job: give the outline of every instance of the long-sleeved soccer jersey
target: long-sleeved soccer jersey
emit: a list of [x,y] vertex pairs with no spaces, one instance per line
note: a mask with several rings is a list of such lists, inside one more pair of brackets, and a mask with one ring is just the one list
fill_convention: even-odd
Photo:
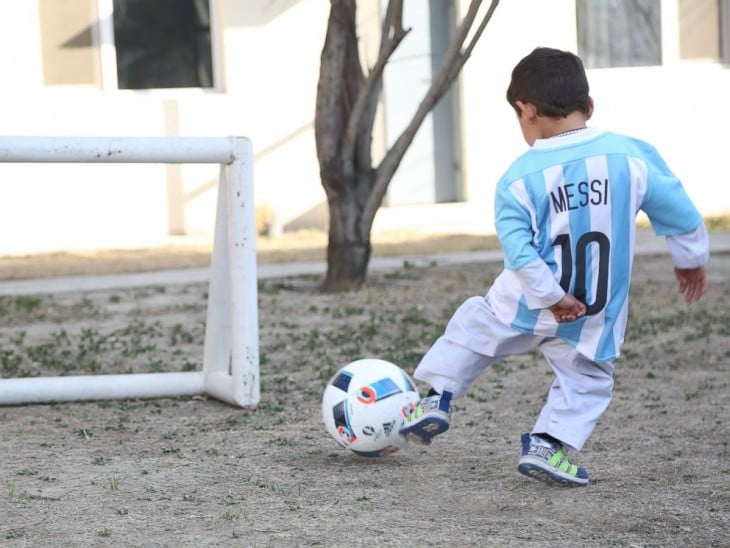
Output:
[[[597,361],[608,361],[618,356],[626,328],[629,286],[635,246],[635,218],[640,209],[646,213],[656,234],[668,237],[670,251],[677,267],[688,268],[704,265],[709,257],[707,235],[701,217],[678,180],[652,146],[639,140],[594,129],[587,129],[569,135],[536,141],[531,149],[516,160],[499,181],[495,201],[496,230],[504,251],[505,270],[494,282],[487,296],[498,318],[522,332],[562,338],[587,357]],[[565,292],[570,292],[587,305],[587,315],[573,322],[558,324],[547,308],[561,299]]]

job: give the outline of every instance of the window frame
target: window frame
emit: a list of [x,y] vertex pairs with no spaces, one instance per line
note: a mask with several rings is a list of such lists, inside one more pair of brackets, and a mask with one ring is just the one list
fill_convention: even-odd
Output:
[[721,64],[730,65],[730,0],[719,0],[719,10],[718,8],[720,22],[719,35],[720,40],[719,49],[719,60]]
[[[667,22],[674,19],[666,16],[667,0],[653,0],[652,2],[658,11],[658,16],[653,22],[659,33],[658,40],[652,40],[657,49],[658,61],[647,58],[643,59],[633,59],[632,56],[612,58],[614,38],[610,33],[610,26],[604,25],[605,21],[600,21],[590,15],[610,8],[597,6],[590,7],[590,0],[583,2],[576,0],[574,4],[576,25],[576,34],[577,50],[586,64],[586,68],[593,70],[610,69],[646,68],[664,66],[667,62],[667,47],[670,43],[669,36],[674,40],[674,28],[667,28]],[[634,35],[623,32],[621,41],[627,40],[632,45]],[[589,31],[595,27],[604,29],[609,34],[595,33]],[[581,36],[587,36],[586,43],[588,51],[582,51],[582,43]],[[595,51],[590,51],[596,40],[603,46]],[[643,51],[635,48],[628,48],[628,52]],[[594,53],[596,64],[590,64],[594,57]],[[676,0],[669,0],[676,5]],[[585,27],[580,23],[586,23]],[[607,12],[602,15],[608,16]]]

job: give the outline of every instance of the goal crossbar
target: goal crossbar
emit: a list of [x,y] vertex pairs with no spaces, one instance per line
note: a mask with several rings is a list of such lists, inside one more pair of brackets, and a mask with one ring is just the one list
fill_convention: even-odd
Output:
[[0,405],[113,399],[155,398],[205,394],[233,405],[244,407],[257,405],[260,397],[258,311],[252,148],[250,140],[244,137],[205,138],[173,137],[0,137],[0,162],[33,163],[205,163],[220,165],[216,217],[207,309],[202,371],[185,372],[111,374],[13,378],[0,379]]
[[231,137],[202,138],[182,137],[10,137],[0,136],[0,162],[31,163],[202,163],[231,164],[235,159],[235,149],[248,139]]

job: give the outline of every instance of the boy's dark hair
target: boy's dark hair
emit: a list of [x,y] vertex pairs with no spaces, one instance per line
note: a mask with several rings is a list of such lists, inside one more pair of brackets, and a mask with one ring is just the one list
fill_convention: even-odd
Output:
[[589,87],[582,60],[572,53],[555,49],[542,47],[535,49],[518,63],[512,71],[511,81],[506,94],[507,100],[519,115],[520,112],[515,102],[520,101],[534,104],[539,115],[557,118],[563,118],[575,111],[579,111],[587,115],[590,111]]

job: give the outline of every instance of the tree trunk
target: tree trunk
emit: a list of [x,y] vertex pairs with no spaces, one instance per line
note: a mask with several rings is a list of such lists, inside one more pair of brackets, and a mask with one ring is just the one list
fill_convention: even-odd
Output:
[[373,166],[371,154],[372,135],[385,66],[393,53],[411,29],[403,29],[404,0],[389,0],[381,28],[381,40],[377,58],[367,72],[363,72],[359,56],[356,17],[357,0],[330,0],[331,6],[326,35],[321,57],[315,116],[315,139],[322,183],[328,198],[330,224],[327,254],[327,271],[324,283],[324,290],[359,289],[365,281],[371,250],[371,230],[375,215],[381,205],[388,186],[405,153],[428,113],[448,90],[471,53],[499,2],[493,0],[476,31],[468,37],[482,0],[471,0],[465,16],[456,30],[455,36],[432,80],[431,85],[410,122],[377,166]]
[[371,230],[373,217],[363,216],[364,205],[370,195],[373,182],[373,171],[369,170],[365,173],[348,178],[339,173],[329,180],[323,177],[323,181],[329,190],[328,195],[329,223],[329,235],[327,251],[327,271],[324,283],[325,290],[359,289],[364,283],[371,254]]
[[356,211],[357,207],[353,200],[341,200],[329,202],[330,224],[327,252],[327,271],[324,284],[328,290],[339,290],[358,289],[364,284],[371,252],[370,230],[361,230],[353,220],[360,217],[360,213]]
[[[374,177],[370,153],[370,143],[375,110],[377,103],[377,94],[361,95],[366,81],[358,55],[356,27],[356,0],[332,0],[327,34],[322,52],[315,119],[315,133],[321,180],[327,195],[330,219],[327,258],[327,272],[324,282],[325,290],[359,289],[364,281],[370,256],[370,230],[372,219],[363,219],[364,206],[371,193]],[[369,87],[379,91],[379,84],[371,83]]]

